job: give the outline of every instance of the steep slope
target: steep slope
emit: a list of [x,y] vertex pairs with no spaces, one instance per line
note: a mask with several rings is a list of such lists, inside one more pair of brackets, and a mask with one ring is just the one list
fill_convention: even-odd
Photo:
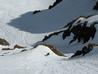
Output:
[[[48,7],[48,10],[53,8],[61,2],[64,0],[56,0],[53,4]],[[36,10],[32,13],[35,14],[41,12],[43,10]]]
[[[59,48],[66,52],[74,52],[76,50],[82,49],[82,47],[86,46],[90,43],[93,43],[98,44],[98,40],[97,38],[98,34],[97,30],[98,28],[98,24],[97,26],[98,22],[98,18],[97,20],[98,16],[98,15],[93,15],[88,17],[84,16],[86,17],[81,17],[81,15],[78,19],[77,17],[74,22],[69,22],[67,27],[66,25],[66,27],[53,32],[50,32],[50,34],[45,36],[43,40],[42,41],[48,42],[53,44],[57,46]],[[75,30],[75,27],[79,27],[78,26],[82,27],[80,29],[76,28]],[[63,35],[65,34],[65,39],[63,39],[63,38],[62,34]],[[70,29],[69,28],[70,27],[71,32],[66,30]],[[77,37],[74,41],[74,37],[77,36]],[[78,33],[78,32],[80,33],[75,35],[74,33]],[[80,38],[80,41],[77,39]],[[68,36],[66,34],[69,33]],[[72,28],[73,30],[73,31],[71,30]],[[81,30],[80,32],[78,31]],[[93,31],[96,30],[95,32]],[[87,25],[86,23],[87,21]],[[93,26],[94,24],[94,28]],[[82,28],[83,26],[83,30]],[[82,36],[83,34],[83,38]],[[68,32],[65,32],[66,31]]]
[[[4,3],[10,7],[13,7],[11,8],[7,8],[3,5],[1,3],[1,13],[4,12],[5,12],[5,15],[0,16],[2,19],[1,20],[0,30],[0,37],[6,39],[10,44],[10,46],[8,47],[12,48],[17,44],[21,46],[28,47],[31,45],[32,45],[38,41],[41,41],[48,33],[39,34],[35,34],[35,33],[46,32],[56,30],[63,27],[65,24],[69,23],[69,22],[77,17],[86,15],[91,15],[97,13],[97,12],[92,10],[92,6],[94,5],[95,1],[89,0],[82,0],[81,2],[77,0],[74,2],[70,2],[70,0],[64,0],[62,1],[54,7],[52,9],[48,10],[48,9],[41,12],[37,14],[33,15],[32,12],[27,12],[33,10],[37,10],[37,8],[31,8],[32,7],[32,3],[26,10],[25,8],[28,4],[32,2],[33,1],[28,1],[25,5],[25,0],[23,5],[21,4],[19,4],[20,6],[16,7],[17,5],[19,1],[17,1],[15,6],[15,3],[16,2],[14,2],[10,0],[6,2],[5,1],[1,2]],[[70,37],[65,40],[65,41],[61,39],[61,38],[60,34],[58,37],[55,37],[49,40],[50,43],[58,47],[64,51],[65,52],[72,52],[76,50],[81,47],[81,44],[75,44],[79,46],[77,47],[72,45],[68,46],[69,39],[73,37]],[[51,5],[52,2],[48,2],[50,3],[48,6],[47,4],[47,8]],[[11,5],[9,5],[10,2],[14,3]],[[74,10],[77,9],[77,11],[71,12]],[[45,9],[46,7],[44,7],[40,9]],[[18,8],[21,6],[24,8]],[[27,13],[22,15],[21,15],[22,13]],[[7,9],[2,9],[2,7],[5,8]],[[16,11],[17,9],[18,9],[17,14]],[[39,28],[39,24],[41,25]],[[11,21],[10,23],[9,20],[11,20]],[[74,5],[74,7],[71,6]],[[97,41],[96,38],[95,41]],[[14,9],[15,7],[17,8]],[[69,7],[70,9],[67,8]],[[12,11],[11,13],[9,12]],[[42,20],[40,19],[43,18]],[[30,32],[32,33],[27,33]],[[3,18],[1,17],[5,17]],[[17,18],[15,17],[19,17]],[[16,19],[12,19],[14,18]],[[67,49],[68,47],[68,51]],[[79,4],[76,4],[77,3]],[[79,12],[81,13],[78,13]],[[20,15],[22,16],[19,16]],[[96,37],[97,39],[97,36]],[[40,6],[38,8],[39,8]]]
[[[43,5],[38,3],[36,7],[32,8],[34,5],[30,3],[32,3],[32,1],[28,1],[26,4],[26,1],[23,2],[25,3],[21,3],[20,1],[20,5],[18,0],[16,3],[10,0],[6,2],[5,1],[2,2],[3,3],[5,2],[5,4],[9,6],[9,8],[6,8],[8,6],[4,7],[6,6],[3,4],[0,5],[1,9],[0,8],[2,15],[1,17],[0,15],[1,19],[1,29],[4,29],[1,31],[1,37],[8,39],[11,44],[15,45],[16,43],[18,44],[22,44],[22,43],[26,45],[27,44],[31,44],[31,45],[36,42],[39,41],[46,35],[44,33],[44,36],[42,34],[36,35],[34,34],[37,33],[48,32],[56,30],[63,27],[66,24],[75,18],[79,16],[94,14],[98,13],[97,12],[92,10],[92,6],[94,5],[95,1],[89,0],[84,1],[86,0],[79,1],[77,0],[74,2],[70,2],[70,0],[65,0],[61,1],[61,2],[51,9],[49,11],[47,8],[51,5],[53,4],[50,4],[56,1],[50,1],[49,4],[45,2],[48,5],[44,7],[45,6]],[[38,9],[42,10],[43,9],[47,9],[48,10],[45,10],[40,13],[33,15],[33,10],[38,10]],[[31,5],[30,5],[26,8],[25,6],[29,5],[27,4],[31,4]],[[25,35],[27,34],[27,32],[32,32],[30,33],[28,34],[30,35]],[[10,2],[12,2],[12,5],[9,5]],[[12,34],[13,35],[8,35],[10,34],[8,33]],[[34,35],[30,34],[33,33]],[[7,36],[4,35],[8,34]],[[72,6],[73,4],[74,6],[74,7]],[[5,9],[3,9],[1,8],[5,8]],[[36,39],[36,40],[34,39],[35,37]],[[34,2],[36,3],[35,0]],[[77,9],[76,11],[74,10]],[[41,25],[40,27],[38,26]],[[26,32],[22,32],[25,31],[26,31]],[[55,42],[58,43],[60,42]],[[43,7],[41,7],[42,5]],[[77,3],[79,4],[76,4]],[[15,8],[17,9],[14,9]],[[79,12],[81,13],[78,13]],[[21,15],[22,14],[24,15]],[[5,30],[6,29],[8,30]],[[3,31],[3,34],[2,32]]]
[[[56,5],[56,6],[49,10],[48,9],[46,10],[42,10],[42,12],[33,15],[33,11],[25,12],[16,18],[15,18],[8,22],[8,24],[21,30],[33,33],[43,33],[53,31],[63,27],[65,24],[69,23],[69,22],[77,17],[81,16],[85,16],[95,14],[97,14],[97,12],[92,10],[92,8],[95,3],[95,1],[91,0],[81,0],[83,1],[75,0],[74,2],[70,0],[63,0],[63,1]],[[42,28],[45,27],[44,29]],[[40,24],[40,28],[39,26]]]
[[[10,0],[5,1],[7,0],[0,0],[0,38],[2,38],[8,41],[9,42],[11,47],[13,47],[15,44],[24,45],[22,46],[31,45],[34,43],[35,43],[43,38],[43,35],[41,34],[37,35],[39,34],[33,34],[26,32],[23,31],[19,29],[17,29],[13,27],[8,25],[8,23],[10,20],[15,18],[19,16],[24,13],[26,13],[26,12],[35,10],[40,9],[44,9],[48,8],[51,3],[53,3],[53,0],[51,0],[48,2],[44,0],[38,0],[40,1],[32,0],[34,1],[30,0],[29,1],[25,0],[24,1],[22,0],[21,1],[19,0],[16,1]],[[44,1],[43,4],[39,2]],[[22,25],[18,23],[17,25],[21,25],[20,26]],[[44,6],[45,4],[45,8]]]
[[[1,4],[1,14],[2,12],[6,12],[4,13],[6,14],[1,16],[2,19],[1,20],[0,31],[1,29],[0,33],[0,37],[6,39],[10,44],[9,48],[10,47],[13,48],[14,46],[14,45],[18,44],[18,45],[30,47],[28,46],[32,45],[38,41],[41,41],[44,37],[45,36],[50,33],[36,34],[35,34],[36,32],[39,33],[51,31],[56,30],[62,27],[69,22],[75,18],[81,15],[81,16],[93,14],[98,13],[96,12],[91,9],[93,5],[96,2],[91,0],[86,0],[86,1],[84,0],[80,1],[76,0],[75,2],[70,2],[70,0],[64,0],[62,1],[54,7],[52,9],[48,10],[48,9],[41,12],[42,13],[34,14],[36,15],[30,14],[33,12],[27,12],[33,10],[38,10],[35,8],[36,9],[31,8],[32,6],[32,4],[30,5],[30,8],[25,9],[25,6],[27,6],[29,2],[31,3],[32,1],[29,1],[25,4],[25,0],[23,5],[22,4],[18,4],[20,5],[19,7],[16,7],[18,3],[19,1],[16,2],[16,6],[15,4],[13,1],[10,0],[6,2],[5,1],[1,2],[4,3],[10,7],[12,7],[11,9],[9,8],[4,7],[6,6]],[[55,37],[49,40],[49,42],[55,45],[61,49],[66,52],[68,51],[69,52],[74,52],[72,51],[79,49],[76,47],[75,46],[74,49],[72,49],[73,47],[71,46],[72,45],[68,46],[69,39],[72,37],[70,37],[65,41],[60,38],[60,34],[58,37]],[[47,7],[47,9],[51,4],[53,2],[50,2],[50,3]],[[79,48],[80,46],[81,48],[81,44],[77,44]],[[14,3],[11,5],[9,5],[10,2]],[[73,9],[74,10],[77,9],[77,11],[74,11],[72,14]],[[68,48],[73,50],[67,50],[66,49]],[[24,8],[19,8],[20,6],[24,6],[22,7]],[[15,11],[18,9],[17,14]],[[23,15],[20,14],[25,13],[28,15],[23,14]],[[46,7],[44,8],[44,7],[40,9],[44,9],[46,8]],[[6,9],[2,9],[3,8],[7,8]],[[39,28],[39,24],[41,25]],[[55,2],[54,0],[53,4]],[[71,6],[74,5],[74,7]],[[15,7],[17,8],[15,9],[14,9]],[[2,18],[3,16],[5,18]],[[11,22],[8,21],[11,20]],[[97,41],[96,38],[95,41]],[[67,8],[69,7],[70,9]],[[11,13],[9,12],[12,11]],[[43,18],[42,20],[40,19]],[[27,33],[30,32],[32,33]],[[76,4],[77,3],[79,4]],[[21,9],[23,10],[20,10]],[[78,13],[79,12],[81,13]],[[20,15],[22,16],[19,16]],[[16,18],[17,17],[19,18]],[[14,18],[16,19],[13,19]]]

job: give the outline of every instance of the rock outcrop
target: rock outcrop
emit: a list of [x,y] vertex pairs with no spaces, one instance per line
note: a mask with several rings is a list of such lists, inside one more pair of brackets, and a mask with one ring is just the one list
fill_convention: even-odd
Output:
[[4,39],[0,38],[0,45],[4,45],[5,46],[10,45],[9,42]]

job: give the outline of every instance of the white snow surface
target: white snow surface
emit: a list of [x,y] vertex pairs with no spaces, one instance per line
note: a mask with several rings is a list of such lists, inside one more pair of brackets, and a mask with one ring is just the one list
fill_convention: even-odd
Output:
[[[81,43],[79,44],[75,44],[68,46],[69,38],[64,41],[60,37],[52,37],[49,42],[65,50],[63,50],[65,55],[69,57],[62,57],[58,56],[54,53],[47,47],[42,45],[40,45],[36,48],[33,49],[32,46],[35,43],[43,39],[45,35],[47,35],[53,31],[57,30],[62,27],[69,22],[79,16],[97,14],[98,12],[91,9],[95,3],[95,1],[91,0],[74,0],[76,1],[68,0],[64,0],[59,4],[52,9],[50,10],[46,10],[42,12],[35,15],[33,15],[33,12],[34,10],[43,10],[48,8],[50,4],[51,6],[55,0],[0,0],[0,38],[6,39],[10,44],[10,46],[4,46],[0,45],[0,74],[97,74],[98,72],[98,50],[97,46],[93,51],[86,55],[86,56],[73,59],[68,59],[73,53],[70,53],[72,52],[79,49],[81,47],[82,47]],[[32,11],[32,16],[30,15],[32,18],[33,16],[33,21],[30,17],[30,21],[29,21],[28,16],[26,20],[18,20],[19,24],[15,23],[15,25],[7,24],[12,21],[13,21],[13,19],[21,18],[23,14],[27,13]],[[28,51],[21,52],[22,49],[9,50],[5,51],[1,49],[4,48],[12,48],[17,44],[18,44],[22,46],[25,46]],[[89,22],[98,21],[98,15],[96,15],[92,17],[87,19]],[[98,31],[93,41],[90,42],[94,42],[98,43]],[[48,56],[44,56],[48,53],[50,53],[50,55]],[[22,25],[21,26],[21,22],[26,22]],[[98,25],[96,25],[96,26],[98,30]],[[37,33],[34,31],[38,30]],[[67,51],[70,52],[68,54]],[[43,16],[43,20],[42,18]]]
[[[40,40],[40,38],[41,40],[43,35],[41,34],[42,35],[38,34],[33,34],[25,32],[22,31],[11,26],[7,25],[8,22],[13,19],[17,17],[20,17],[18,16],[27,12],[32,11],[39,9],[43,10],[44,9],[48,8],[51,3],[53,3],[53,0],[48,1],[44,0],[13,0],[15,1],[11,0],[6,0],[8,1],[4,0],[0,0],[0,37],[8,40],[8,43],[9,41],[11,45],[12,43],[12,46],[17,43],[25,45],[26,43],[26,45],[28,44],[32,44]],[[43,4],[40,2],[44,1]],[[49,5],[47,4],[48,2],[49,4]],[[45,6],[45,7],[43,6],[44,4]],[[17,25],[19,25],[18,23]]]
[[[0,73],[3,74],[79,74],[77,73],[84,74],[94,74],[92,73],[97,74],[98,72],[98,63],[97,59],[98,61],[97,56],[98,56],[97,54],[95,55],[94,56],[95,52],[98,51],[96,49],[93,51],[96,51],[91,53],[93,54],[93,55],[89,55],[85,57],[78,58],[70,60],[66,57],[60,57],[56,55],[51,51],[50,50],[50,49],[42,45],[39,45],[38,47],[29,51],[21,52],[23,53],[12,54],[5,56],[0,56]],[[45,56],[49,51],[50,55],[49,56]]]

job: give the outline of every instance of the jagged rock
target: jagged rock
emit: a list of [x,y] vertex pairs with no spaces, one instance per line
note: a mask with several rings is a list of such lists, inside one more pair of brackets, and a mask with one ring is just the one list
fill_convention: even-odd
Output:
[[60,34],[60,33],[64,31],[58,31],[60,32],[55,32],[51,34],[49,34],[49,35],[44,37],[42,40],[43,42],[47,40],[53,36],[56,35]]
[[63,40],[66,39],[67,36],[70,36],[71,32],[69,29],[64,31],[62,36]]
[[2,48],[2,50],[13,50],[15,49],[7,48]]
[[22,46],[16,44],[14,47],[15,50],[15,48],[22,49],[20,48],[24,48],[26,47]]
[[70,57],[72,58],[78,56],[83,55],[83,56],[87,54],[91,51],[92,51],[94,46],[98,46],[98,44],[93,44],[89,43],[88,45],[83,47],[81,50],[77,50],[75,54]]
[[[74,35],[72,40],[70,40],[69,44],[77,40],[78,40],[78,43],[81,42],[85,43],[89,41],[91,37],[93,39],[95,35],[97,30],[96,29],[95,25],[98,24],[98,22],[87,23],[89,22],[85,20],[87,19],[93,16],[94,15],[91,15],[86,17],[82,16],[81,16],[77,18],[70,22],[65,26],[62,28],[65,28],[65,30],[63,29],[62,31],[62,29],[56,32],[52,33],[47,36],[46,35],[42,41],[45,41],[52,37],[52,36],[57,35],[63,32],[62,37],[63,40],[67,38],[66,37],[70,36],[71,33]],[[89,27],[88,25],[89,23]]]
[[[83,43],[85,43],[89,41],[92,36],[92,40],[94,38],[96,31],[95,25],[98,23],[93,22],[95,23],[91,23],[89,27],[85,25],[85,21],[81,27],[81,24],[79,28],[77,27],[76,26],[76,30],[72,30],[72,32],[74,35],[73,41],[72,39],[70,42],[71,43],[77,39],[79,41],[77,42],[83,41]],[[75,27],[71,28],[74,29],[74,28]],[[75,32],[77,33],[74,33]]]
[[25,49],[23,50],[19,51],[21,52],[28,51]]
[[57,1],[53,3],[55,4],[49,6],[49,9],[51,9],[64,0],[55,0]]
[[3,46],[10,45],[5,39],[4,39],[0,38],[0,45],[5,45]]
[[32,13],[35,14],[41,12],[40,10],[37,10]]
[[[52,4],[54,5],[50,5],[48,9],[50,10],[51,9],[64,0],[57,0]],[[34,14],[38,13],[44,10],[37,10],[32,13]]]
[[97,0],[95,7],[94,5],[93,10],[98,10],[98,2]]

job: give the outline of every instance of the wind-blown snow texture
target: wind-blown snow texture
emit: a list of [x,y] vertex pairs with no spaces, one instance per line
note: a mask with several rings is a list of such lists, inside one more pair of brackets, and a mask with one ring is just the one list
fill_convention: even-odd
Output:
[[[33,48],[33,44],[39,41],[40,41],[47,35],[54,32],[56,30],[61,29],[68,23],[76,18],[80,16],[86,16],[91,15],[98,14],[98,12],[92,10],[93,7],[96,3],[96,1],[90,0],[74,0],[76,1],[68,0],[63,0],[51,9],[49,11],[48,9],[50,5],[53,5],[56,0],[49,0],[49,2],[45,0],[0,0],[0,38],[2,38],[8,41],[10,45],[8,46],[0,45],[0,73],[3,74],[97,74],[98,72],[98,61],[97,56],[98,58],[98,52],[97,47],[93,49],[93,51],[86,55],[86,56],[74,59],[68,59],[74,52],[84,46],[80,43],[74,43],[70,45],[68,45],[69,42],[72,37],[73,36],[71,36],[65,40],[64,41],[61,37],[61,34],[57,36],[55,36],[46,41],[54,45],[58,48],[59,48],[64,52],[67,57],[62,57],[58,56],[54,53],[47,47],[42,45],[40,45],[36,48]],[[97,20],[98,16],[98,15],[96,15],[88,19],[89,23],[90,22]],[[97,43],[98,41],[97,36],[98,38],[98,31],[93,41],[92,39],[90,42],[94,42]],[[26,47],[23,49],[24,48],[17,49],[19,48],[13,49],[16,44]],[[43,11],[35,14],[32,12],[36,10],[41,10]],[[7,51],[3,50],[2,49],[2,48],[9,48],[13,50],[8,50]],[[48,55],[47,54],[49,53],[48,57],[44,55]],[[98,27],[96,24],[96,28],[98,29]]]

